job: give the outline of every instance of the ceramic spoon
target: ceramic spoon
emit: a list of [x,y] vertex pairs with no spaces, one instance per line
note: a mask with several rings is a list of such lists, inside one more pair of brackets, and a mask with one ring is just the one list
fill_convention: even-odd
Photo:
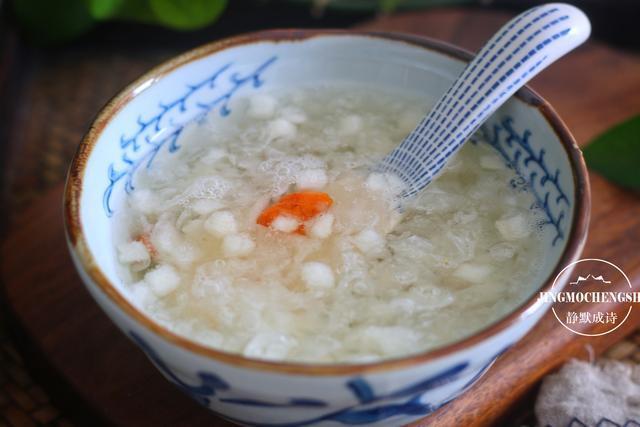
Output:
[[430,112],[404,140],[377,166],[376,170],[396,174],[405,182],[406,189],[400,199],[410,198],[427,186],[443,168],[447,162],[490,115],[533,77],[553,62],[584,42],[589,36],[591,27],[588,19],[582,11],[568,4],[553,3],[535,7],[524,12],[507,23],[489,40],[462,72]]

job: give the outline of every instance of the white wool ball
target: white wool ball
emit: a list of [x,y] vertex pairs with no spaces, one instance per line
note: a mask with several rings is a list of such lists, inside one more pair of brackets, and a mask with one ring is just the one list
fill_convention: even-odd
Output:
[[331,235],[333,229],[333,225],[335,218],[332,213],[326,213],[317,217],[311,224],[309,228],[309,234],[313,237],[321,239],[325,239]]
[[296,176],[296,184],[299,189],[321,189],[327,184],[328,180],[327,175],[324,169],[306,169],[299,172]]
[[301,272],[301,277],[306,287],[312,290],[322,290],[332,288],[335,282],[334,274],[331,268],[327,264],[320,262],[307,262],[302,265]]
[[149,286],[154,294],[160,297],[164,297],[174,291],[180,283],[181,278],[176,270],[171,265],[161,265],[144,275],[144,280]]
[[131,241],[133,242],[123,243],[118,246],[118,258],[121,263],[126,264],[130,264],[133,271],[139,271],[148,267],[151,259],[150,255],[145,245],[139,241]]
[[282,118],[278,118],[270,122],[268,126],[268,134],[271,139],[277,139],[279,138],[287,140],[293,139],[297,135],[297,130],[296,125],[287,120]]
[[340,134],[345,135],[353,135],[361,131],[363,127],[363,121],[360,115],[352,114],[341,118],[339,124],[339,130]]
[[213,212],[207,219],[204,224],[205,230],[214,236],[219,237],[237,233],[237,224],[234,215],[230,211],[225,210]]
[[192,210],[199,215],[203,216],[208,214],[223,207],[223,203],[218,199],[198,199],[193,201],[191,205]]
[[253,357],[272,360],[279,360],[284,358],[290,350],[297,343],[295,339],[284,334],[272,332],[265,332],[256,335],[248,342],[244,349],[243,354],[248,357]]
[[230,257],[240,257],[245,256],[251,253],[255,247],[255,243],[248,234],[244,233],[238,234],[233,234],[225,236],[222,245],[225,256]]
[[504,239],[509,240],[515,240],[527,237],[531,232],[531,228],[526,218],[522,214],[518,214],[508,217],[504,217],[495,222],[495,226]]
[[296,124],[300,124],[306,122],[307,118],[306,114],[300,109],[296,107],[287,107],[282,110],[282,116],[286,119],[292,123]]
[[271,223],[271,227],[276,230],[281,232],[290,233],[296,230],[300,226],[300,222],[296,219],[292,217],[288,216],[280,215]]
[[277,103],[276,99],[272,96],[265,94],[258,94],[251,97],[249,101],[248,115],[253,118],[264,119],[272,117],[274,115]]
[[488,265],[482,265],[470,263],[466,263],[461,265],[453,272],[453,276],[462,280],[473,283],[479,283],[486,279],[488,275],[492,272],[493,268]]
[[498,157],[494,155],[484,155],[480,157],[480,166],[485,169],[490,170],[502,170],[505,166],[504,162]]
[[379,233],[372,229],[366,229],[353,236],[352,240],[355,245],[359,250],[365,254],[370,255],[377,255],[381,253],[384,249],[385,245],[385,239]]

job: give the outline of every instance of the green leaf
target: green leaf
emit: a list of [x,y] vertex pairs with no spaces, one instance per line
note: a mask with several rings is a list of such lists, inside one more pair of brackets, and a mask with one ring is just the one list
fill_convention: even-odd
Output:
[[394,11],[398,6],[398,4],[402,1],[400,0],[379,0],[379,8],[381,12],[385,13],[389,13]]
[[117,12],[113,17],[114,20],[130,21],[148,24],[158,24],[157,19],[149,4],[149,0],[125,0],[120,6]]
[[184,30],[195,29],[203,27],[214,21],[223,11],[226,5],[226,0],[149,0],[149,4],[159,23],[175,29]]
[[624,187],[640,190],[640,115],[636,115],[606,131],[591,142],[583,151],[586,162],[589,168],[599,173],[611,181]]
[[93,26],[95,22],[89,11],[85,2],[76,0],[13,0],[13,9],[24,30],[31,41],[40,44],[52,44],[69,40],[85,32]]
[[102,20],[110,18],[116,15],[123,4],[125,0],[84,0],[88,2],[88,7],[90,12],[93,17],[99,20]]
[[25,33],[34,43],[48,45],[67,41],[83,34],[99,22],[112,20],[136,22],[159,25],[180,30],[187,30],[201,28],[215,21],[224,10],[228,0],[34,0],[13,0],[13,10]]

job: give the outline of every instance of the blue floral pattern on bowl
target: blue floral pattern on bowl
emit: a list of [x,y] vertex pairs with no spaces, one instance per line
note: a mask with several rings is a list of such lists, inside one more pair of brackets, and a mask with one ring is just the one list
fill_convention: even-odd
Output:
[[[119,145],[122,153],[118,164],[111,163],[107,172],[108,184],[103,194],[103,208],[108,217],[112,215],[111,196],[117,183],[123,182],[127,194],[134,190],[134,174],[142,166],[149,168],[157,154],[165,147],[171,154],[179,149],[177,141],[186,125],[193,121],[200,121],[215,108],[219,108],[219,114],[224,117],[231,113],[229,103],[233,96],[243,87],[249,85],[255,88],[260,87],[264,82],[262,75],[276,60],[277,56],[272,56],[259,65],[253,72],[243,76],[233,70],[233,62],[223,65],[203,80],[187,85],[183,94],[179,97],[171,101],[159,103],[157,112],[149,118],[137,117],[137,130],[131,135],[121,135]],[[196,94],[203,95],[207,101],[190,102]],[[228,80],[219,82],[224,76]]]
[[497,151],[508,165],[513,168],[526,186],[526,189],[532,193],[536,201],[532,208],[538,208],[543,211],[545,219],[539,226],[551,226],[555,233],[552,242],[552,246],[564,239],[566,234],[564,222],[570,210],[570,202],[566,192],[560,184],[560,176],[561,172],[559,168],[551,168],[545,161],[546,152],[544,148],[535,148],[531,141],[533,133],[529,128],[517,132],[513,117],[506,115],[495,123],[483,127],[481,131],[485,141]]
[[[425,416],[452,400],[454,396],[445,402],[435,403],[425,402],[428,392],[460,379],[463,374],[468,375],[470,363],[465,361],[454,365],[441,372],[389,393],[377,394],[371,384],[363,377],[353,377],[343,386],[350,391],[358,403],[338,410],[330,410],[328,413],[294,422],[276,423],[257,423],[247,420],[224,416],[228,420],[244,425],[260,427],[295,427],[310,426],[329,421],[346,425],[360,425],[383,421],[395,416]],[[210,372],[197,372],[200,384],[190,385],[178,377],[147,342],[132,330],[129,334],[133,341],[140,347],[159,370],[182,391],[204,406],[209,406],[215,398],[219,403],[251,407],[256,407],[276,409],[299,408],[330,408],[329,404],[321,400],[297,397],[292,397],[283,402],[275,402],[243,398],[225,397],[225,395],[233,395],[234,387],[218,375]],[[489,358],[488,362],[476,371],[457,394],[463,393],[487,370],[503,351]]]

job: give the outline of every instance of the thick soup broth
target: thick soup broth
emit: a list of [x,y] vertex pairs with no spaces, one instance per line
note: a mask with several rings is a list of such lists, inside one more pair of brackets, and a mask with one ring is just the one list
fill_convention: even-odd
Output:
[[178,333],[211,347],[257,358],[325,363],[370,361],[421,352],[463,338],[502,317],[531,294],[541,248],[536,229],[538,214],[531,193],[517,183],[517,175],[492,148],[480,141],[467,143],[432,184],[399,213],[393,200],[404,184],[393,176],[371,173],[370,169],[410,132],[427,109],[419,100],[405,94],[384,92],[370,87],[336,85],[276,90],[234,100],[229,117],[222,118],[216,111],[201,123],[190,124],[181,136],[177,153],[159,153],[152,166],[139,172],[125,209],[118,214],[117,255],[134,302],[154,319]]

